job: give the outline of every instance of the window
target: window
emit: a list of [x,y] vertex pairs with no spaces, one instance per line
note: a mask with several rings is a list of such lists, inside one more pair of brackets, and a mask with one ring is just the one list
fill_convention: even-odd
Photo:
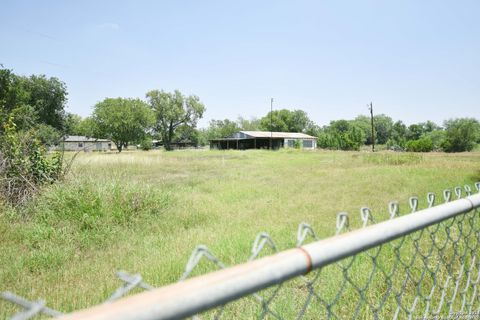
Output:
[[313,145],[312,140],[303,140],[303,148],[313,148]]
[[288,141],[287,139],[287,143],[288,147],[289,147],[293,148],[294,146],[294,144],[295,140],[293,140],[289,139]]
[[81,148],[83,147],[83,143],[81,141],[79,144],[78,142],[78,147]]

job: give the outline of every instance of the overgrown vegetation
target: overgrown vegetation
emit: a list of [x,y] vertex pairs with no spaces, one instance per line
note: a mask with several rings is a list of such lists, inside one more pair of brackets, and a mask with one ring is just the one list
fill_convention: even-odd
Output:
[[0,65],[0,201],[14,207],[23,206],[45,186],[61,178],[64,173],[63,154],[56,152],[49,154],[46,149],[58,144],[62,136],[68,129],[68,119],[72,117],[65,112],[65,106],[67,99],[67,93],[65,84],[56,78],[48,78],[42,75],[21,76],[16,74]]
[[58,152],[51,155],[47,155],[47,150],[32,130],[26,132],[18,131],[12,117],[3,126],[3,133],[0,137],[0,202],[3,201],[15,207],[21,206],[28,202],[38,191],[43,185],[51,183],[62,177],[63,173],[63,155]]

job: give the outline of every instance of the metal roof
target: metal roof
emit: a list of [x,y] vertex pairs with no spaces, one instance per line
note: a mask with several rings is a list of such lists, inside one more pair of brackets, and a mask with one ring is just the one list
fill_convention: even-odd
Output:
[[308,135],[303,133],[289,132],[280,132],[260,131],[239,131],[242,133],[251,137],[252,138],[279,138],[306,139],[317,139],[316,137]]
[[110,140],[106,139],[99,139],[90,137],[82,136],[76,136],[72,135],[70,136],[65,136],[64,139],[65,142],[110,142]]

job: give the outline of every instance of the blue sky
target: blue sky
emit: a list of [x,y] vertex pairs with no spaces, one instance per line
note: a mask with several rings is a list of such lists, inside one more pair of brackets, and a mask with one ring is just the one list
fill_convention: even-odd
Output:
[[44,74],[57,77],[66,82],[69,93],[68,111],[87,116],[95,103],[107,97],[143,97],[151,89],[180,90],[185,93],[198,95],[208,109],[200,125],[205,126],[210,119],[263,116],[270,110],[270,97],[274,97],[274,108],[301,109],[306,111],[314,121],[322,125],[334,119],[352,118],[359,114],[367,114],[366,103],[373,101],[375,111],[409,123],[431,120],[440,123],[445,119],[455,117],[479,117],[480,81],[480,1],[192,1],[42,1],[2,0],[0,7],[0,63],[20,74]]

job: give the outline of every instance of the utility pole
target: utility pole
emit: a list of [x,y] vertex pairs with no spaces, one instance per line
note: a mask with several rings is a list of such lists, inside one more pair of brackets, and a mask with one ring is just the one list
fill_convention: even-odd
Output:
[[372,142],[372,152],[375,152],[375,138],[374,125],[373,110],[373,106],[372,101],[369,106],[370,113],[371,117],[371,124]]
[[270,121],[270,129],[271,133],[270,142],[270,149],[273,149],[272,142],[273,134],[272,130],[273,132],[273,100],[275,99],[271,98],[271,104]]

